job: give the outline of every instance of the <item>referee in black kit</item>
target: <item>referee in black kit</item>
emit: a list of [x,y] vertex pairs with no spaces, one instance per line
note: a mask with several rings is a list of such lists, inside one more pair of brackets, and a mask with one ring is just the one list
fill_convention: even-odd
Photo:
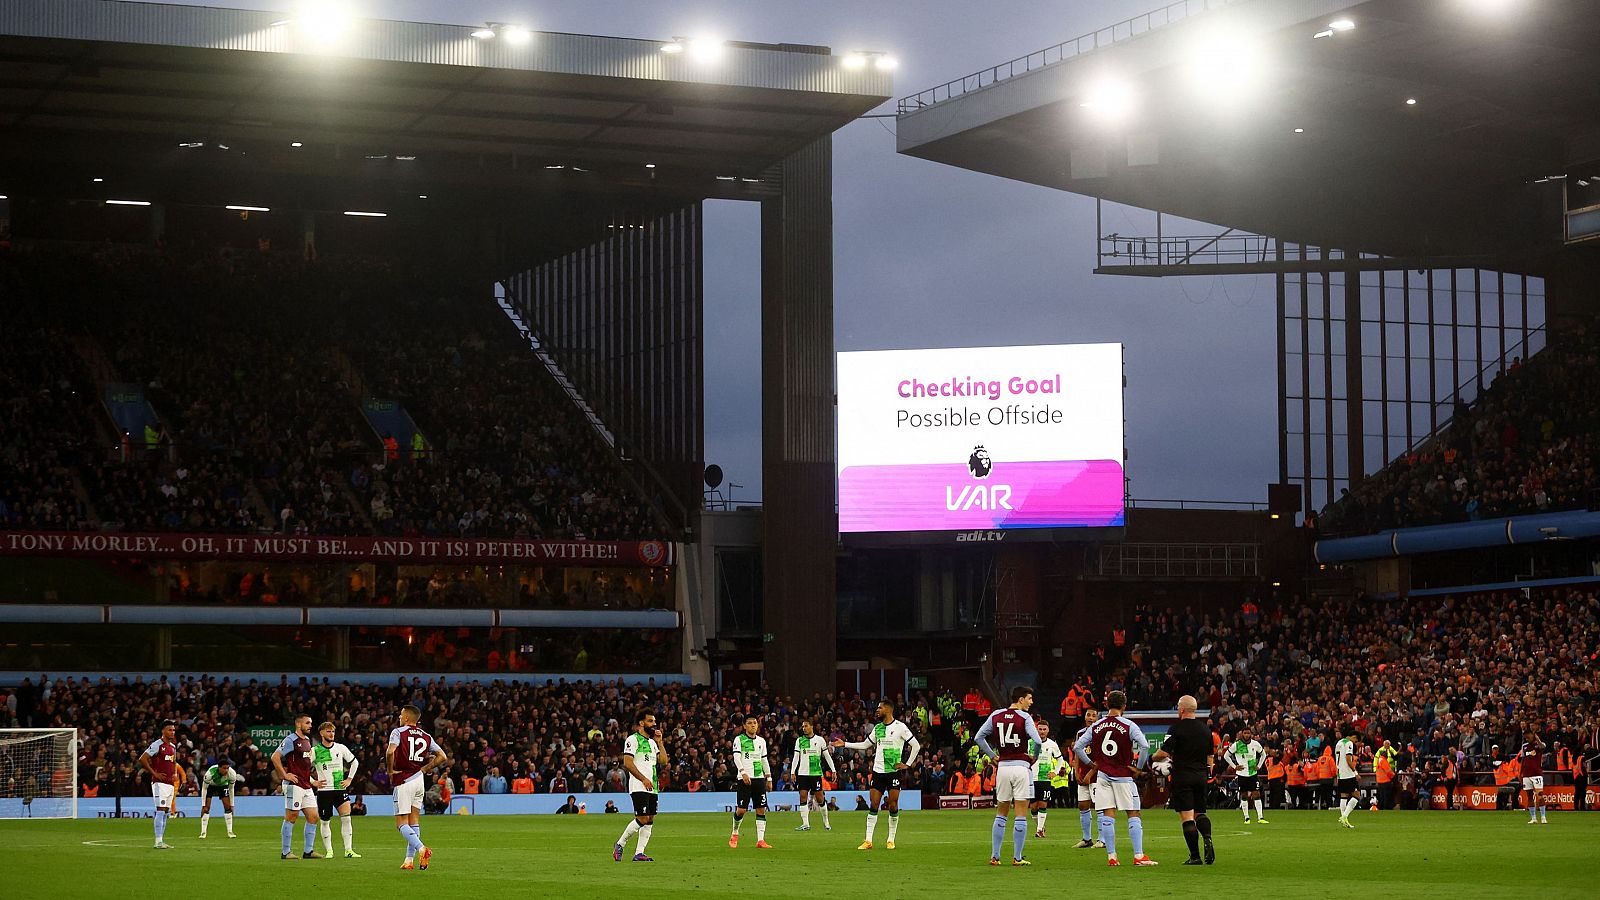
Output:
[[1155,759],[1171,758],[1173,768],[1169,780],[1169,807],[1179,812],[1190,857],[1182,865],[1202,865],[1201,842],[1204,844],[1204,865],[1213,864],[1215,859],[1211,823],[1206,813],[1206,799],[1209,777],[1214,760],[1212,735],[1209,727],[1196,718],[1197,699],[1186,694],[1180,698],[1177,705],[1179,720],[1169,731]]

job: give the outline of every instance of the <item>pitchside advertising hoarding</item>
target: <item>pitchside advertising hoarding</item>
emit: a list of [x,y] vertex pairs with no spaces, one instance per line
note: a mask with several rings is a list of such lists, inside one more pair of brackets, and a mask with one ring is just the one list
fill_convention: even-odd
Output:
[[1120,528],[1124,524],[1123,351],[1119,343],[845,352],[837,360],[839,530],[846,535],[953,533],[959,539],[984,541],[1052,539],[1058,529]]

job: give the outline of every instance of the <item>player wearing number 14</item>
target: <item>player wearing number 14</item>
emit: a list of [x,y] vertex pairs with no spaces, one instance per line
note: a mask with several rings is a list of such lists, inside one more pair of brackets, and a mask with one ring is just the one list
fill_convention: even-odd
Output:
[[1013,866],[1028,865],[1023,853],[1029,822],[1029,809],[1034,793],[1033,748],[1044,744],[1029,712],[1033,701],[1033,690],[1025,685],[1013,688],[1011,707],[994,712],[980,727],[975,736],[977,745],[984,754],[998,759],[996,778],[996,816],[992,832],[990,866],[998,866],[1007,823],[1006,810],[1009,805],[1013,811]]

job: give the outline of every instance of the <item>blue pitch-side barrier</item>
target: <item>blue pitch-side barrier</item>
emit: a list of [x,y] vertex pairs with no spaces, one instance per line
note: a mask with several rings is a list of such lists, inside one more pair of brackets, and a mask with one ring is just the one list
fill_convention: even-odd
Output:
[[[464,808],[471,815],[515,815],[552,814],[566,802],[566,794],[500,795],[477,794],[453,796],[449,814],[460,814]],[[731,811],[736,801],[735,792],[668,792],[660,795],[659,810],[660,814]],[[235,815],[243,817],[282,817],[285,802],[279,794],[235,797]],[[575,794],[578,803],[587,803],[588,814],[602,814],[607,800],[613,801],[622,814],[632,814],[630,795],[623,793]],[[83,798],[78,801],[78,818],[112,818],[116,816],[117,802],[115,798]],[[122,817],[150,818],[153,813],[153,800],[148,796],[122,797]],[[366,795],[367,818],[383,822],[394,814],[390,795]],[[769,809],[793,808],[798,805],[798,793],[791,791],[780,791],[768,794]],[[199,797],[183,797],[178,799],[178,815],[182,818],[197,818],[201,812]],[[844,811],[854,811],[856,793],[865,796],[867,792],[838,790],[829,793]],[[901,793],[901,809],[916,810],[923,808],[921,791],[908,790]],[[35,815],[48,815],[46,804],[66,804],[59,800],[35,800]],[[211,814],[220,816],[220,802],[214,800]],[[19,804],[14,800],[4,800],[0,803]]]

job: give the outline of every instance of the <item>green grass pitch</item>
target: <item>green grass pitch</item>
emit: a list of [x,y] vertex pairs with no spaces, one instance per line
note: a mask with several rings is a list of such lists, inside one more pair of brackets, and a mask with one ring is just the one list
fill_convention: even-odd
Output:
[[[772,813],[768,837],[775,850],[756,850],[753,817],[747,818],[739,850],[726,847],[730,818],[717,814],[659,816],[649,850],[655,863],[612,862],[610,848],[626,822],[625,815],[478,817],[427,817],[422,834],[438,854],[427,872],[401,872],[403,842],[388,817],[370,816],[354,820],[358,860],[285,861],[278,859],[279,831],[274,819],[237,819],[237,840],[227,840],[220,815],[213,819],[208,840],[199,840],[197,819],[178,820],[167,829],[172,851],[154,851],[149,820],[0,821],[0,845],[8,858],[2,894],[8,898],[262,897],[283,896],[474,898],[759,896],[767,899],[871,894],[878,898],[1028,895],[1076,889],[1128,891],[1140,896],[1361,897],[1592,897],[1600,856],[1600,814],[1556,813],[1548,826],[1528,826],[1523,812],[1357,812],[1353,831],[1336,828],[1334,813],[1275,812],[1269,825],[1243,825],[1236,809],[1214,813],[1217,865],[1183,868],[1186,851],[1174,812],[1147,810],[1146,849],[1162,866],[1135,870],[1119,823],[1121,869],[1108,869],[1103,851],[1071,849],[1080,834],[1075,811],[1056,810],[1050,816],[1048,838],[1027,840],[1031,869],[988,868],[990,812],[905,812],[896,851],[883,850],[887,819],[879,821],[877,850],[860,852],[865,816],[852,812],[833,815],[833,831],[794,832],[795,813]],[[335,852],[343,852],[335,827]]]

